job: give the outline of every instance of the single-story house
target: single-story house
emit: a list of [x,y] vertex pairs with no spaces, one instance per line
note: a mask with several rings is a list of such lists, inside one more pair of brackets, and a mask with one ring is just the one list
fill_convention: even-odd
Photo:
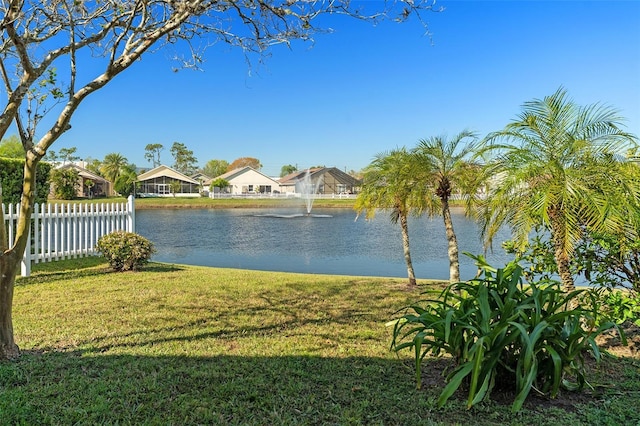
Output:
[[277,191],[280,191],[279,182],[272,178],[248,166],[245,166],[228,172],[204,182],[205,187],[208,188],[212,182],[222,178],[229,183],[228,187],[219,189],[214,187],[215,192],[220,192],[234,195],[251,194],[270,194]]
[[143,197],[157,197],[180,196],[198,196],[202,188],[201,182],[185,175],[166,165],[161,165],[137,176],[138,185],[137,194]]
[[303,186],[307,184],[307,173],[309,173],[310,186],[315,188],[315,193],[329,195],[336,194],[356,194],[362,183],[360,180],[334,167],[329,168],[325,167],[320,167],[301,171],[297,171],[285,176],[280,179],[280,188],[283,193],[301,193],[305,192]]
[[58,167],[59,170],[72,169],[78,171],[78,185],[77,196],[81,198],[88,197],[88,198],[109,196],[113,195],[113,186],[111,182],[75,163],[67,163]]

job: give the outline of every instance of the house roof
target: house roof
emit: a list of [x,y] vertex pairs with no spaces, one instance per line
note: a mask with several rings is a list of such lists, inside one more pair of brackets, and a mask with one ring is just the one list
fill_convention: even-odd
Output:
[[[307,170],[303,170],[301,171],[295,171],[279,179],[280,185],[294,185],[305,177]],[[324,168],[312,168],[308,170],[312,178],[315,176],[313,175]]]
[[[316,179],[325,174],[329,174],[340,183],[351,186],[357,186],[361,185],[361,181],[335,167],[329,168],[325,167],[313,168],[309,169],[310,177],[312,180]],[[283,177],[279,180],[281,185],[294,185],[299,182],[305,177],[307,170],[297,171]]]
[[72,168],[77,170],[79,175],[84,179],[89,179],[95,182],[101,182],[108,183],[109,181],[103,177],[96,174],[74,163],[67,163],[57,168],[59,169],[70,169]]
[[143,181],[152,179],[160,177],[167,177],[190,183],[195,184],[199,184],[199,182],[166,165],[161,165],[137,176],[138,181]]
[[211,177],[200,172],[198,172],[191,176],[192,180],[193,179],[200,181],[200,180],[205,181],[211,180]]

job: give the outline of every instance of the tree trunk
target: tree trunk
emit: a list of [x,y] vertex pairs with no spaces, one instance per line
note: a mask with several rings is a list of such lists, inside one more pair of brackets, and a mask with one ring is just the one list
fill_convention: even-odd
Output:
[[1,273],[0,282],[0,360],[13,359],[19,356],[19,349],[14,340],[12,318],[13,291],[19,259],[13,251],[6,251],[0,255],[0,269]]
[[573,277],[570,270],[570,259],[564,244],[565,236],[565,228],[562,220],[562,216],[560,212],[554,210],[550,210],[549,215],[552,242],[554,249],[554,256],[561,282],[566,294],[576,289]]
[[401,227],[403,247],[403,251],[408,273],[409,285],[414,286],[416,285],[416,280],[411,258],[409,241],[408,222],[407,215],[404,213],[400,213],[399,218]]
[[[35,174],[38,160],[33,153],[27,153],[25,160],[23,184],[19,218],[16,230],[16,234],[13,246],[9,247],[10,243],[7,239],[7,235],[4,231],[4,215],[0,214],[2,228],[0,246],[2,250],[0,257],[0,360],[16,358],[19,354],[19,349],[14,340],[12,317],[12,308],[15,280],[19,263],[27,246],[35,193]],[[2,200],[0,191],[0,205]]]
[[441,200],[442,204],[442,213],[448,244],[448,254],[450,265],[449,272],[450,270],[450,282],[456,282],[460,281],[459,262],[459,256],[457,238],[453,226],[448,200],[446,198]]
[[560,278],[565,292],[568,293],[576,289],[573,277],[571,273],[569,265],[570,263],[569,257],[566,254],[561,248],[555,247],[555,258]]

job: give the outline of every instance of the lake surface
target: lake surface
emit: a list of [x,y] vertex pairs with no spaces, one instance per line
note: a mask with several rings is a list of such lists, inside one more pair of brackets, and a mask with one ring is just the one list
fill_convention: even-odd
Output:
[[[153,209],[136,211],[136,232],[152,241],[158,251],[153,260],[163,262],[207,266],[274,271],[366,276],[407,277],[402,248],[400,225],[391,223],[387,213],[379,212],[373,220],[357,219],[352,209],[313,209],[312,213],[317,216],[308,217],[287,209]],[[449,275],[446,238],[442,218],[424,218],[410,218],[409,225],[412,260],[417,278],[448,279]],[[461,279],[469,279],[475,275],[476,268],[472,260],[461,254],[466,251],[477,255],[483,252],[478,226],[465,218],[463,214],[453,212],[453,219],[460,249]],[[488,253],[487,257],[494,266],[502,266],[509,259],[497,243],[493,253]],[[509,238],[506,232],[497,241]]]

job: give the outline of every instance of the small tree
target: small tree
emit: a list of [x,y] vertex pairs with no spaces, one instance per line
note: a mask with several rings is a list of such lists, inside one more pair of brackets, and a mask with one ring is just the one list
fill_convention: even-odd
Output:
[[442,216],[448,245],[448,254],[450,266],[450,282],[456,282],[460,280],[458,243],[451,215],[449,202],[452,196],[461,194],[467,201],[467,212],[471,210],[480,180],[480,167],[474,164],[472,160],[476,153],[476,135],[468,130],[464,130],[453,138],[449,138],[443,135],[421,140],[413,152],[416,157],[415,177],[420,178],[419,187],[423,190],[424,202],[421,207],[430,217],[438,215]]
[[135,192],[135,187],[137,179],[137,176],[134,170],[129,169],[125,169],[116,180],[114,184],[114,188],[117,193],[124,197],[127,197]]
[[76,198],[78,190],[80,185],[79,180],[80,179],[78,171],[70,168],[64,169],[55,169],[51,171],[50,177],[51,181],[54,186],[54,194],[57,199],[66,200],[70,200]]
[[84,180],[84,185],[86,188],[89,198],[92,198],[92,189],[95,185],[95,182],[92,180],[86,180],[85,182]]
[[365,212],[367,218],[374,218],[377,209],[382,209],[390,212],[391,223],[399,223],[401,228],[403,252],[408,274],[409,285],[416,286],[416,279],[411,257],[408,222],[408,217],[422,202],[416,179],[413,172],[415,168],[415,158],[404,147],[387,153],[378,154],[373,161],[365,170],[362,188],[356,199],[354,209],[359,213]]
[[176,195],[176,194],[181,192],[182,185],[180,181],[176,180],[172,180],[169,184],[169,186],[170,190],[174,198]]
[[223,188],[227,188],[230,184],[227,180],[220,178],[218,178],[211,182],[210,187],[210,192],[214,192],[214,188],[218,188],[221,193]]

